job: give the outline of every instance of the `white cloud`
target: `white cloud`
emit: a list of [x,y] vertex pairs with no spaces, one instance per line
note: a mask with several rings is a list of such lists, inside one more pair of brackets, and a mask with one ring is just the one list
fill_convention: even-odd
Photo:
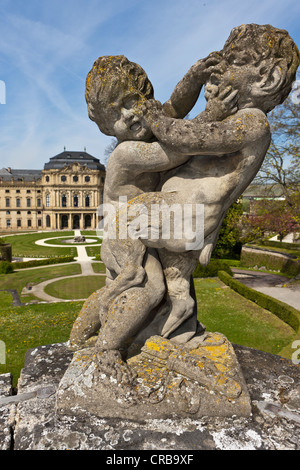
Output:
[[[243,23],[269,23],[297,32],[300,6],[296,0],[245,0],[241,2],[237,0],[188,0],[153,0],[149,3],[132,0],[72,0],[44,2],[33,0],[0,1],[0,79],[5,80],[7,91],[6,105],[0,105],[0,124],[1,128],[0,149],[0,167],[5,166],[32,168],[40,168],[50,157],[63,150],[64,145],[71,150],[82,149],[85,145],[90,153],[101,158],[111,138],[100,134],[95,124],[88,119],[84,97],[84,84],[86,75],[94,60],[100,55],[121,53],[144,67],[153,83],[157,98],[163,101],[167,99],[178,81],[195,61],[212,51],[221,48],[233,27]],[[12,3],[18,7],[13,10]]]

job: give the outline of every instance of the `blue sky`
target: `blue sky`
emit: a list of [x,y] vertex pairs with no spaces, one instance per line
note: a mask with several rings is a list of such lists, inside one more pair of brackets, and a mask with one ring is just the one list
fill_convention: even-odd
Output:
[[112,139],[100,133],[96,125],[88,118],[84,96],[85,79],[95,60],[102,55],[124,55],[144,68],[153,84],[156,98],[163,102],[167,100],[176,84],[194,62],[215,50],[221,49],[232,28],[243,23],[271,24],[280,28],[287,29],[299,48],[300,45],[300,0],[97,0],[0,0],[0,79],[5,85],[5,96],[0,92],[0,102],[5,100],[5,104],[0,104],[0,168],[8,166],[17,169],[42,169],[45,162],[65,148],[69,150],[86,150],[103,162],[105,149]]

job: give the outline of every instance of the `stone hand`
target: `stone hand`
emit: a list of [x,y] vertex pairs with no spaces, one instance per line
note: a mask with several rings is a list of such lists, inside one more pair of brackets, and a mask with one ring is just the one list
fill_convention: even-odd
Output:
[[222,64],[221,66],[222,57],[220,52],[214,52],[204,59],[199,60],[192,66],[190,70],[197,80],[205,83],[209,78],[211,74],[216,72],[221,73],[222,71]]
[[158,101],[154,99],[151,99],[144,102],[141,110],[143,114],[143,118],[147,123],[151,125],[156,119],[158,115],[162,114],[162,104]]
[[231,115],[235,114],[238,110],[238,90],[232,90],[231,86],[226,87],[224,90],[220,91],[218,86],[214,85],[207,85],[205,93],[205,96],[207,100],[206,111],[209,115],[211,121],[220,121]]

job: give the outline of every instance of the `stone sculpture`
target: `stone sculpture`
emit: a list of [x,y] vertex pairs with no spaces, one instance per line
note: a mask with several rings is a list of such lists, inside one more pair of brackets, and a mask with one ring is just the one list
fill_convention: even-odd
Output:
[[[58,409],[66,412],[75,401],[80,409],[88,409],[101,416],[154,417],[201,415],[248,415],[251,409],[245,384],[231,345],[223,335],[207,332],[197,320],[197,308],[192,278],[198,259],[202,265],[208,264],[224,217],[228,208],[243,192],[258,172],[269,146],[271,135],[266,114],[285,100],[291,89],[300,60],[299,51],[287,32],[270,26],[250,24],[233,29],[222,51],[213,53],[194,64],[176,87],[169,100],[163,106],[154,99],[153,87],[143,69],[123,56],[107,56],[98,58],[88,76],[86,83],[86,96],[89,116],[104,134],[117,137],[118,145],[108,160],[104,202],[112,207],[108,236],[103,240],[101,255],[107,269],[107,285],[88,298],[74,324],[70,337],[70,347],[77,352],[61,383],[57,396]],[[203,84],[207,102],[205,110],[191,121],[183,119],[197,101]],[[166,237],[164,231],[163,220],[171,206],[181,214]],[[192,208],[187,219],[199,231],[175,231],[187,207]],[[159,208],[163,217],[148,217],[154,206]]]

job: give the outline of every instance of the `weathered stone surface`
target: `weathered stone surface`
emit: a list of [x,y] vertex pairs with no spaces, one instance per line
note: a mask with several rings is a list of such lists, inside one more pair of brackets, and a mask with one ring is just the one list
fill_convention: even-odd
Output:
[[170,418],[174,419],[191,417],[196,418],[202,416],[250,416],[251,406],[247,388],[232,346],[224,336],[218,333],[205,333],[180,346],[167,339],[157,336],[149,338],[139,354],[128,359],[127,363],[135,377],[134,381],[126,384],[109,374],[105,374],[98,366],[99,360],[93,348],[81,350],[76,353],[59,386],[57,393],[57,414],[75,416],[84,412],[89,412],[99,417],[124,418],[140,421],[147,419]]
[[[2,407],[0,403],[0,450],[10,450],[12,443],[12,425],[14,420],[15,405],[6,405]],[[0,399],[12,395],[12,377],[10,373],[0,375]]]
[[[249,417],[203,417],[196,419],[191,417],[176,419],[151,419],[137,420],[114,418],[100,418],[89,412],[71,416],[57,416],[55,409],[55,395],[43,400],[37,398],[18,404],[16,417],[14,437],[14,446],[16,450],[28,449],[37,450],[41,449],[114,450],[175,450],[240,450],[300,450],[299,425],[300,409],[300,367],[283,358],[256,350],[235,345],[234,349],[247,384],[251,399],[252,413]],[[46,383],[58,386],[60,381],[72,358],[65,344],[55,344],[29,351],[19,384],[23,392],[37,388]],[[261,403],[275,403],[282,413],[262,411]]]

